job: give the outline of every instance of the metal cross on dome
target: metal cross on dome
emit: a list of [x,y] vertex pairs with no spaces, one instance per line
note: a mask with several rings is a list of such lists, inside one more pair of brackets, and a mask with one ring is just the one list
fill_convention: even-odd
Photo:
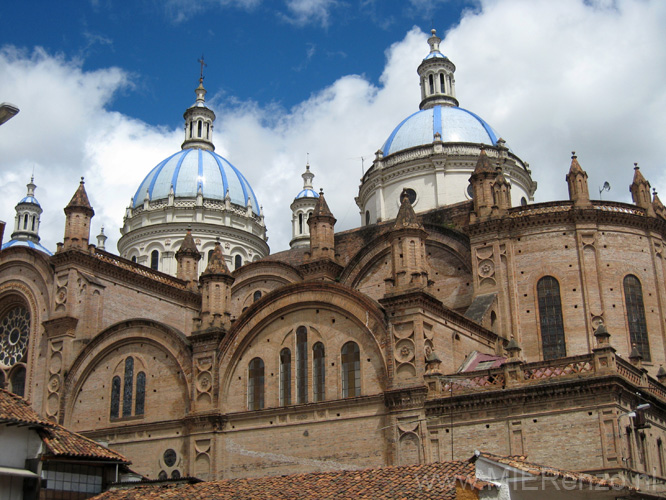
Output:
[[205,64],[204,59],[204,55],[202,54],[201,58],[198,60],[196,61],[199,62],[201,66],[200,71],[200,81],[202,82],[204,78],[203,71],[205,66],[206,68],[207,66],[207,64]]

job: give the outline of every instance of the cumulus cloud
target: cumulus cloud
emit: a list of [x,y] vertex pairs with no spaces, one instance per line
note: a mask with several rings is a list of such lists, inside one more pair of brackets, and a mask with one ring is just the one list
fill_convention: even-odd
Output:
[[341,5],[338,0],[286,0],[286,6],[289,14],[283,14],[283,18],[288,21],[298,25],[303,25],[311,23],[319,24],[325,27],[329,25],[331,12],[334,8]]
[[[665,2],[618,0],[612,3],[575,0],[483,0],[443,37],[442,50],[457,64],[456,87],[461,106],[482,115],[504,138],[515,153],[528,162],[539,185],[537,201],[567,198],[564,177],[568,169],[570,152],[574,148],[588,173],[592,197],[607,179],[614,189],[603,198],[628,201],[633,162],[638,161],[645,176],[659,189],[666,184],[661,168],[660,133],[666,129],[666,99],[664,66],[666,7]],[[136,119],[107,111],[114,94],[132,85],[127,74],[117,67],[95,72],[82,71],[80,63],[38,50],[28,54],[6,46],[0,53],[0,97],[20,105],[22,113],[0,128],[0,181],[4,187],[0,216],[13,226],[14,204],[22,197],[34,165],[38,187],[37,196],[45,210],[41,232],[45,244],[52,249],[62,238],[64,219],[62,210],[76,188],[79,176],[86,175],[88,192],[97,214],[93,222],[93,235],[103,222],[109,237],[106,247],[114,251],[125,208],[143,177],[162,159],[180,148],[183,131],[152,127]],[[291,109],[235,101],[224,95],[209,95],[209,103],[218,116],[215,132],[217,151],[242,170],[251,183],[264,210],[272,251],[286,249],[291,235],[289,205],[302,186],[302,174],[308,152],[316,189],[323,188],[340,230],[358,226],[361,219],[353,199],[357,193],[363,158],[365,170],[393,127],[418,108],[420,96],[416,68],[427,51],[426,34],[415,28],[386,50],[386,65],[378,83],[357,75],[345,75]]]

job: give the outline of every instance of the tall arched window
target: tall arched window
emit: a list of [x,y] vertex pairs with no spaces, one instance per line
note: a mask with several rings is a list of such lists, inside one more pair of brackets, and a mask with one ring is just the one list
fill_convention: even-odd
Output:
[[429,74],[429,86],[430,94],[433,94],[434,92],[434,81],[432,73],[430,76]]
[[260,358],[254,358],[249,362],[248,379],[248,408],[251,410],[258,410],[264,408],[264,361]]
[[123,407],[122,416],[124,417],[131,416],[132,412],[133,392],[134,365],[134,361],[132,357],[128,357],[125,361],[124,379],[123,396]]
[[239,269],[242,265],[242,259],[241,255],[236,255],[235,258],[235,269]]
[[627,318],[631,343],[635,345],[645,361],[651,361],[643,297],[641,284],[637,277],[633,275],[627,275],[623,280]]
[[34,216],[32,216],[31,221],[31,230],[34,231],[35,229],[35,223],[36,217]]
[[360,353],[358,345],[354,342],[350,341],[343,345],[341,352],[342,362],[342,397],[351,397],[360,396],[361,392],[360,387]]
[[280,405],[285,406],[291,404],[291,351],[287,348],[283,348],[280,353]]
[[23,228],[24,230],[27,229],[28,222],[28,218],[29,218],[28,214],[25,214],[24,217],[24,221]]
[[21,397],[25,397],[25,388],[26,370],[24,366],[16,366],[13,370],[10,376],[10,388],[11,392]]
[[365,213],[365,223],[366,225],[370,225],[370,213],[371,212],[367,211]]
[[[130,356],[125,359],[122,375],[115,375],[112,379],[111,385],[110,412],[110,419],[116,419],[121,417],[142,416],[145,412],[146,386],[146,376],[143,371],[139,371],[136,375],[136,384],[134,375],[135,369],[135,362],[134,358]],[[121,391],[122,393],[122,415],[121,412]]]
[[543,356],[544,360],[554,359],[566,356],[566,348],[560,294],[560,289],[558,281],[553,276],[545,276],[538,281],[537,286],[537,290],[540,324]]
[[440,92],[442,93],[446,93],[445,81],[444,74],[442,73],[440,73]]
[[112,380],[111,398],[110,419],[119,418],[120,399],[121,385],[121,380],[119,376],[114,376]]
[[210,123],[206,123],[206,138],[209,139],[210,139]]
[[296,333],[296,374],[297,396],[297,403],[308,403],[308,359],[307,336],[307,329],[303,326],[298,326]]
[[146,376],[144,372],[139,372],[137,375],[136,390],[135,415],[143,415],[145,408],[145,392]]
[[132,256],[131,259],[132,262],[135,263],[137,262],[137,258],[136,256]]
[[317,402],[325,400],[325,349],[322,342],[316,342],[313,347],[313,400]]
[[198,137],[201,138],[202,136],[202,122],[200,119],[198,122]]
[[158,270],[159,256],[159,251],[154,249],[151,253],[151,258],[150,267],[155,270]]
[[262,292],[258,290],[254,292],[253,297],[253,302],[255,302],[261,299],[262,295]]

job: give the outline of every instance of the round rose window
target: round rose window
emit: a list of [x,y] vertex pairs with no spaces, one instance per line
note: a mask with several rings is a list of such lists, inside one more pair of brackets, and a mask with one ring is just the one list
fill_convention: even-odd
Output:
[[30,326],[30,314],[26,308],[21,306],[12,308],[0,321],[0,365],[6,367],[10,367],[23,360],[27,350]]

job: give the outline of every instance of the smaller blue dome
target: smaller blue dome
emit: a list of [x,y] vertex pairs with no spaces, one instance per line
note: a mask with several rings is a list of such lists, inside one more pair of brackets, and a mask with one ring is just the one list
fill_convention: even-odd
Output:
[[38,250],[52,257],[53,253],[39,243],[34,243],[33,241],[25,240],[10,240],[2,245],[2,250],[12,247],[17,247],[21,246],[28,247],[33,249]]
[[27,196],[25,197],[19,201],[19,204],[25,203],[34,205],[41,206],[40,204],[35,197],[31,196]]
[[485,121],[475,114],[462,108],[454,106],[442,106],[438,105],[431,108],[421,110],[408,117],[395,128],[381,149],[384,156],[413,147],[432,144],[435,134],[439,133],[443,143],[468,143],[496,145],[499,136]]
[[435,51],[430,53],[423,59],[426,60],[427,60],[435,58],[440,58],[447,59],[447,57],[440,52],[439,51]]
[[295,199],[308,198],[318,198],[319,194],[312,189],[304,189],[300,192],[299,192]]

